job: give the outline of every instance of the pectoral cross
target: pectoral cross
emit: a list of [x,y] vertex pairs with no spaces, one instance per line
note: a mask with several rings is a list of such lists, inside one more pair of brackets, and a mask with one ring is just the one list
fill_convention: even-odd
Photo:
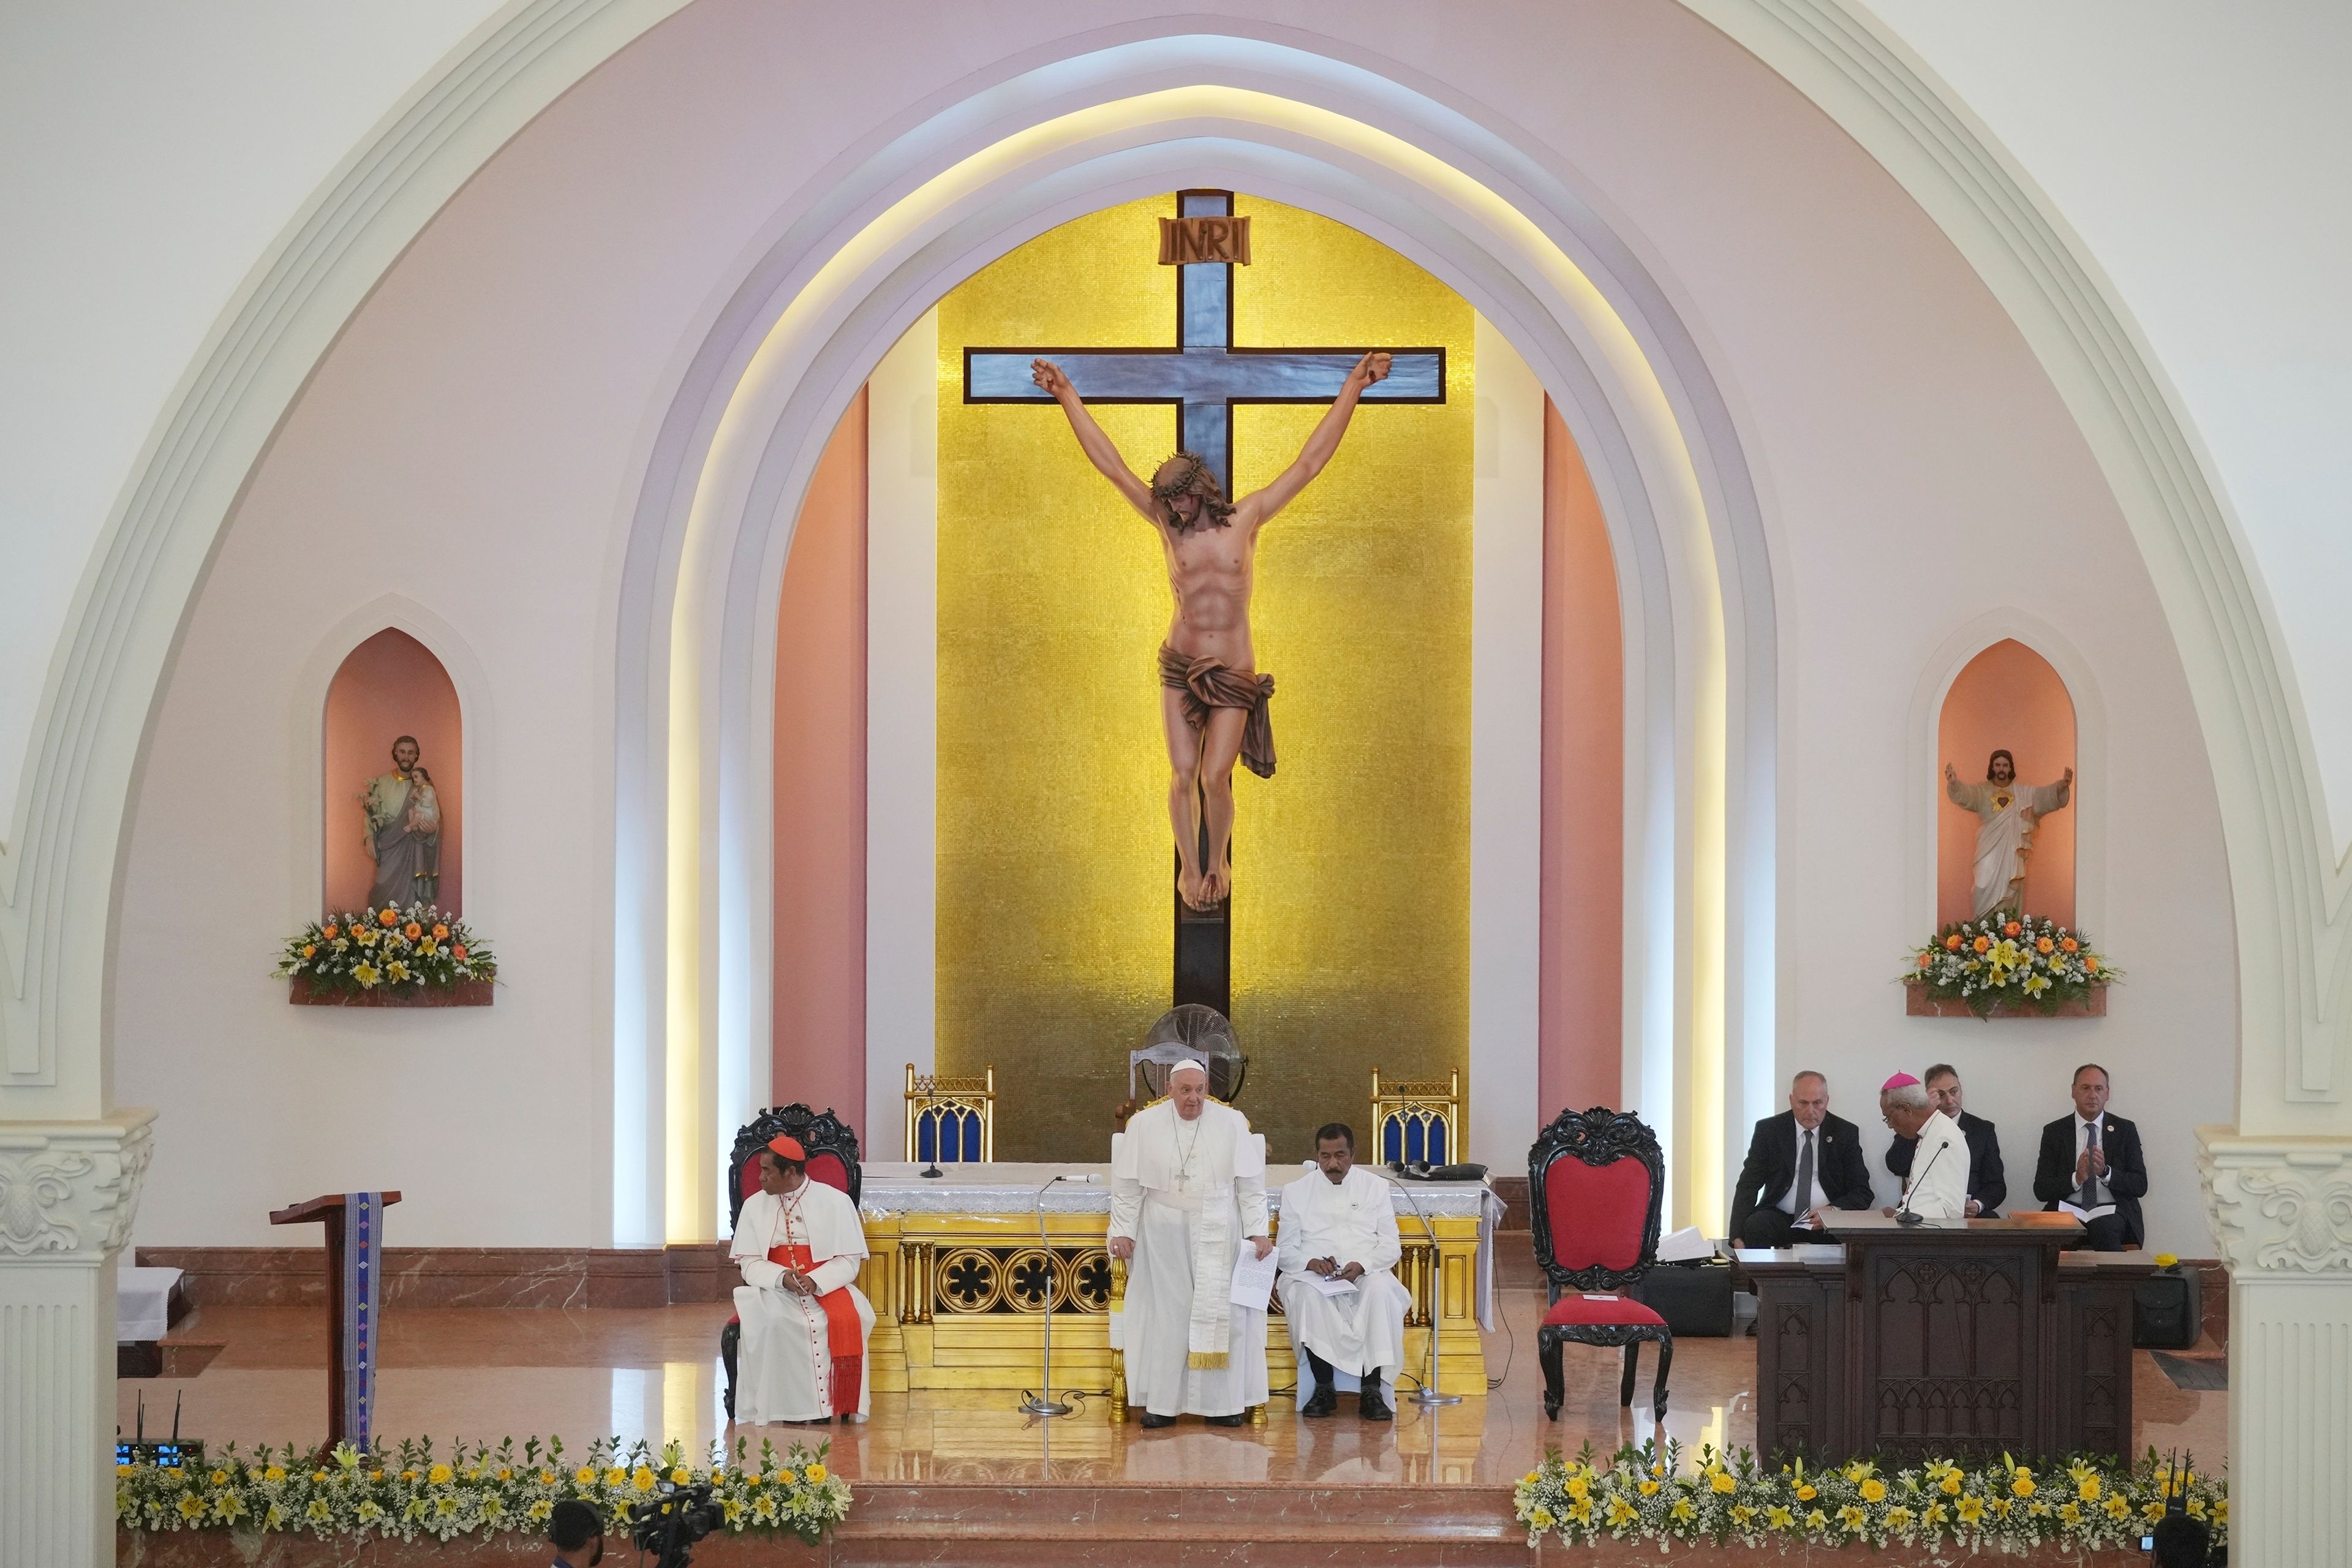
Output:
[[[1330,404],[1369,347],[1300,349],[1244,347],[1234,343],[1234,261],[1178,264],[1177,345],[1165,348],[965,348],[966,404],[1035,404],[1051,400],[1031,379],[1032,362],[1040,356],[1056,360],[1081,398],[1090,403],[1168,405],[1177,409],[1177,446],[1200,455],[1228,497],[1232,496],[1232,410],[1235,404]],[[1200,1003],[1231,1015],[1230,900],[1197,910],[1174,897],[1173,1003]],[[1444,349],[1395,349],[1390,376],[1363,394],[1366,403],[1443,404],[1447,399]],[[1187,190],[1176,195],[1179,219],[1233,217],[1234,193],[1221,190]],[[1246,240],[1225,247],[1246,259]],[[1202,826],[1201,858],[1208,857],[1206,826]]]

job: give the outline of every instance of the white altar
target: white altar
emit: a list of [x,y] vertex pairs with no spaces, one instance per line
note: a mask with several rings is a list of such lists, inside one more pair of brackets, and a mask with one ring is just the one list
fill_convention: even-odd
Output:
[[[988,1163],[946,1165],[928,1179],[915,1163],[873,1162],[862,1166],[861,1205],[871,1257],[859,1282],[878,1316],[868,1351],[874,1388],[1036,1388],[1041,1378],[1045,1313],[1053,1313],[1054,1384],[1108,1389],[1120,1382],[1108,1334],[1108,1312],[1124,1287],[1124,1268],[1108,1258],[1105,1245],[1110,1203],[1108,1165]],[[1392,1184],[1403,1253],[1397,1272],[1414,1300],[1407,1322],[1407,1375],[1424,1372],[1430,1333],[1439,1336],[1445,1392],[1483,1394],[1486,1385],[1480,1327],[1494,1327],[1493,1238],[1504,1205],[1485,1182]],[[1278,1385],[1295,1377],[1295,1363],[1278,1307],[1269,1322],[1269,1366]],[[1268,1167],[1269,1204],[1277,1235],[1279,1188],[1312,1165]]]

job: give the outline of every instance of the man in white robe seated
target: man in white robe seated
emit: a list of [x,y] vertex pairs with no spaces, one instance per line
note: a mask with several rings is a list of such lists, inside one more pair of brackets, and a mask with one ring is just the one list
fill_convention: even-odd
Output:
[[[1280,1291],[1295,1350],[1315,1387],[1300,1413],[1307,1417],[1329,1417],[1337,1408],[1336,1373],[1359,1377],[1359,1414],[1365,1420],[1392,1420],[1383,1386],[1392,1387],[1403,1358],[1403,1327],[1411,1296],[1391,1272],[1401,1255],[1401,1242],[1388,1183],[1370,1172],[1353,1167],[1352,1129],[1335,1121],[1317,1131],[1317,1172],[1299,1177],[1284,1189],[1280,1207]],[[1350,1285],[1351,1290],[1330,1294],[1330,1281]]]
[[1916,1139],[1911,1173],[1906,1179],[1902,1201],[1895,1206],[1881,1210],[1890,1216],[1907,1211],[1926,1220],[1965,1221],[1972,1156],[1965,1135],[1957,1121],[1937,1108],[1925,1087],[1913,1076],[1899,1072],[1883,1084],[1880,1099],[1883,1119],[1899,1137]]
[[1114,1345],[1124,1352],[1129,1404],[1143,1405],[1145,1428],[1169,1426],[1180,1414],[1198,1414],[1218,1426],[1240,1426],[1249,1407],[1268,1398],[1265,1311],[1232,1304],[1232,1280],[1238,1247],[1249,1247],[1261,1261],[1272,1251],[1265,1189],[1263,1147],[1243,1114],[1208,1098],[1206,1066],[1188,1059],[1169,1072],[1167,1099],[1135,1113],[1114,1145],[1109,1254],[1130,1263],[1122,1316],[1114,1324]]
[[761,1190],[745,1199],[730,1251],[747,1282],[733,1292],[740,1326],[735,1419],[744,1425],[864,1420],[869,1408],[864,1358],[875,1312],[854,1282],[867,1255],[860,1215],[852,1201],[837,1189],[807,1178],[805,1148],[789,1135],[773,1139],[761,1156]]

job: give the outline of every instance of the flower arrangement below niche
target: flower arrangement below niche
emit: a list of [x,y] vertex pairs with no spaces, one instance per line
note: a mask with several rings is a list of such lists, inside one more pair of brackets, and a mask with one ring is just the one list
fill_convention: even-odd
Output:
[[1981,920],[1947,925],[1928,945],[1913,951],[1913,968],[1903,976],[1916,1012],[1940,1013],[1948,1009],[1933,1004],[1958,1004],[1980,1019],[1999,1013],[2104,1014],[2105,990],[2123,977],[2081,934],[2042,918],[1998,910]]
[[334,915],[307,927],[286,943],[276,973],[293,982],[292,1001],[299,1005],[488,1005],[498,968],[496,958],[463,921],[428,905],[413,905],[404,910],[386,908]]

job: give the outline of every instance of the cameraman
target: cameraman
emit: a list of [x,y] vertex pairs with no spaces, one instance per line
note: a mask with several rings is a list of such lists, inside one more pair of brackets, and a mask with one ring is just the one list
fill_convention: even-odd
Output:
[[597,1509],[586,1501],[567,1500],[554,1503],[549,1521],[549,1542],[557,1549],[551,1568],[593,1568],[603,1560],[604,1546],[604,1521]]

